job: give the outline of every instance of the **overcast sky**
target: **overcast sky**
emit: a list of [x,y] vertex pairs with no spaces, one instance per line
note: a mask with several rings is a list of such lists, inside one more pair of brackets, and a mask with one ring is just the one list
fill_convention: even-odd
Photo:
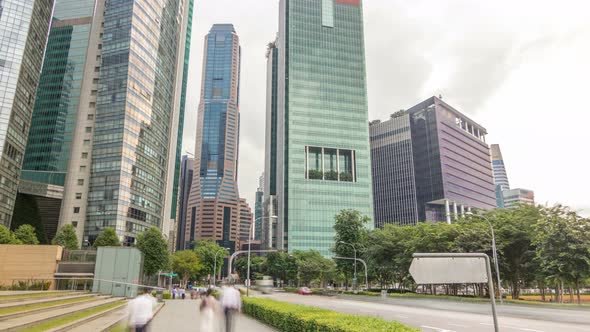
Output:
[[[406,109],[431,96],[441,94],[446,102],[488,129],[487,143],[500,143],[512,188],[520,187],[535,190],[537,203],[564,203],[590,216],[590,101],[590,1],[508,0],[364,0],[365,38],[370,119],[387,119],[390,114],[400,109]],[[241,195],[253,206],[258,179],[264,168],[264,144],[266,44],[274,38],[278,28],[278,0],[196,0],[193,21],[192,41],[183,151],[194,152],[197,108],[200,88],[204,38],[213,23],[233,23],[241,40],[242,51],[241,90],[241,124],[239,162],[239,187]]]

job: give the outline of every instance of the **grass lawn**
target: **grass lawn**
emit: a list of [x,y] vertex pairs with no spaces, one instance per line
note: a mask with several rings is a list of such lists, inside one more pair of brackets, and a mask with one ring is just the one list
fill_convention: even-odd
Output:
[[37,325],[27,329],[21,330],[21,332],[40,332],[44,331],[68,324],[78,320],[106,310],[124,305],[125,304],[124,300],[106,304],[97,307],[81,311],[59,318]]
[[61,300],[57,300],[49,302],[40,303],[34,304],[28,304],[12,307],[4,308],[0,308],[0,315],[4,315],[26,311],[36,309],[46,308],[58,305],[75,303],[88,301],[96,298],[93,297],[82,297],[80,298],[67,299]]
[[0,291],[0,301],[3,301],[16,300],[33,298],[42,297],[57,297],[71,295],[71,292],[51,291],[46,291],[48,292],[33,293],[29,294],[11,295],[2,295]]
[[125,323],[120,323],[116,325],[111,329],[107,332],[127,332],[129,329],[128,325]]

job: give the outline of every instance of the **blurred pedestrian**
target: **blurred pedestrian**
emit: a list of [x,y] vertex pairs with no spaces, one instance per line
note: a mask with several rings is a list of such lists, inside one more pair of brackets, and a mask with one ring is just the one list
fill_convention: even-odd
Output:
[[241,303],[240,292],[234,287],[230,287],[224,286],[222,289],[221,302],[225,316],[226,332],[232,332],[234,323],[235,315],[240,312],[241,308]]
[[185,289],[180,289],[180,296],[182,300],[184,300],[186,296]]
[[157,304],[156,299],[152,296],[149,288],[145,288],[143,294],[138,296],[134,299],[130,301],[128,305],[129,313],[129,325],[130,331],[141,332],[146,332],[148,325],[152,319],[154,310]]
[[208,289],[205,296],[201,301],[200,308],[200,332],[217,332],[219,329],[219,322],[217,318],[219,311],[219,306],[218,301],[214,298],[212,289]]
[[172,298],[173,300],[176,299],[177,292],[178,294],[177,288],[175,285],[174,288],[172,290]]

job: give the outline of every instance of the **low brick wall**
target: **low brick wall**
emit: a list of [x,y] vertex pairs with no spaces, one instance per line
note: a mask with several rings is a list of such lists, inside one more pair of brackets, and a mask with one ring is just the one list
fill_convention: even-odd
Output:
[[0,286],[11,286],[17,280],[42,279],[50,280],[54,278],[58,262],[61,260],[63,247],[54,245],[0,245]]

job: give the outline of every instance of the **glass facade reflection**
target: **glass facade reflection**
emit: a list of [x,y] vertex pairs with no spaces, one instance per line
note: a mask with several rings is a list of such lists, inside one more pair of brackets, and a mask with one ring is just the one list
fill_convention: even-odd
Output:
[[[281,0],[280,7],[278,50],[278,107],[277,190],[279,210],[277,245],[278,249],[299,250],[315,249],[328,256],[333,245],[335,215],[343,209],[355,209],[372,219],[373,213],[366,85],[363,15],[361,1],[333,1]],[[341,174],[338,174],[339,156],[342,157]]]
[[0,224],[9,226],[11,221],[14,207],[30,124],[31,115],[33,111],[37,87],[42,66],[43,57],[53,5],[53,0],[3,0],[0,4],[0,176]]
[[176,93],[177,64],[184,62],[183,48],[180,48],[182,26],[187,10],[185,1],[177,0],[158,1],[154,0],[139,1],[119,0],[108,0],[105,7],[104,28],[102,39],[102,61],[96,106],[96,118],[92,154],[92,163],[85,233],[90,244],[104,227],[114,227],[128,245],[133,243],[137,234],[152,226],[162,229],[168,235],[167,223],[171,212],[165,209],[166,195],[173,195],[167,189],[168,172],[174,172],[176,168],[168,169],[170,158],[177,158],[176,135],[179,131],[179,127],[172,127],[178,116],[174,98],[180,98],[180,92]]

